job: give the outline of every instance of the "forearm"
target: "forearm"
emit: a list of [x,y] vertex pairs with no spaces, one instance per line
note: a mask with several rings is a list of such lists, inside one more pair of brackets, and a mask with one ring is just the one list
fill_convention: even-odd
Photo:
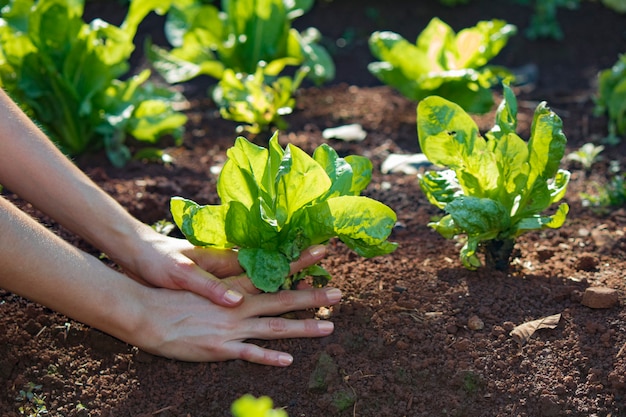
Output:
[[132,301],[141,299],[144,287],[110,268],[97,259],[75,248],[23,213],[0,196],[0,287],[39,303],[89,325],[96,327],[117,337],[126,340],[135,332],[139,318],[140,312],[136,310],[138,303]]
[[79,235],[101,250],[116,258],[127,256],[132,257],[134,246],[138,244],[138,232],[146,227],[127,213],[117,202],[98,187],[81,171],[64,156],[54,145],[21,111],[4,92],[0,90],[0,160],[0,183],[34,205],[68,229]]

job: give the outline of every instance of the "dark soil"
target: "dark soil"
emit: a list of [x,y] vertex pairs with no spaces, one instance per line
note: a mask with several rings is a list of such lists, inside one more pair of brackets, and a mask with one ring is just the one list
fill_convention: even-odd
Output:
[[[341,154],[357,153],[370,157],[376,166],[374,178],[366,193],[396,210],[399,221],[391,239],[400,243],[397,251],[387,256],[363,260],[339,243],[331,243],[329,257],[322,263],[334,276],[332,283],[344,292],[343,302],[331,311],[336,330],[330,337],[257,343],[293,353],[296,361],[287,369],[271,368],[238,361],[207,364],[183,363],[148,355],[104,334],[9,293],[0,292],[0,416],[18,416],[23,402],[16,400],[29,383],[42,386],[36,390],[53,416],[229,416],[230,403],[245,393],[269,396],[292,417],[351,416],[482,416],[626,416],[626,280],[626,210],[622,206],[600,213],[584,206],[579,193],[607,183],[609,160],[618,160],[626,168],[626,144],[606,148],[605,159],[586,172],[573,162],[562,163],[573,175],[565,200],[571,205],[567,222],[561,229],[526,234],[518,239],[509,273],[482,268],[474,272],[463,269],[458,258],[459,245],[436,234],[425,224],[440,212],[425,200],[414,175],[380,174],[380,163],[391,153],[418,153],[415,104],[377,81],[365,68],[373,60],[367,47],[367,38],[373,30],[389,29],[413,40],[433,16],[438,16],[458,30],[485,19],[502,18],[521,29],[494,62],[514,69],[532,63],[538,70],[537,82],[516,90],[520,104],[520,134],[526,139],[535,106],[543,99],[563,119],[569,153],[588,141],[598,141],[607,134],[606,119],[592,116],[597,71],[611,66],[626,49],[626,17],[601,6],[599,2],[584,2],[578,10],[558,12],[565,34],[564,41],[528,41],[521,33],[528,25],[531,10],[505,1],[474,0],[464,7],[444,8],[436,1],[336,1],[318,2],[314,10],[297,21],[298,27],[316,26],[324,34],[337,64],[336,83],[321,87],[304,86],[298,94],[296,111],[287,119],[291,127],[280,134],[282,144],[294,143],[308,151],[324,142],[322,129],[359,122],[369,134],[361,144],[329,141]],[[168,217],[168,199],[176,194],[205,203],[217,203],[212,166],[220,165],[236,136],[235,124],[220,119],[205,92],[206,79],[181,86],[190,101],[188,129],[183,146],[168,149],[176,161],[168,165],[134,161],[123,169],[113,169],[101,154],[78,158],[77,164],[137,217],[149,224]],[[562,318],[556,328],[539,330],[522,348],[509,333],[516,325],[560,313]],[[594,310],[580,303],[585,289],[594,285],[619,290],[619,306]],[[5,190],[4,194],[69,241],[93,253],[99,253]],[[118,5],[91,3],[90,13],[118,17]],[[162,18],[153,16],[141,28],[159,42]],[[493,113],[476,119],[484,129],[493,124]],[[298,313],[313,316],[315,311]]]

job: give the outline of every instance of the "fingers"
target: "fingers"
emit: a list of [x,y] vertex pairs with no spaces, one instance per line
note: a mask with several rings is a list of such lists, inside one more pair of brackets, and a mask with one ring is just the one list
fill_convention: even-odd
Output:
[[175,285],[182,289],[187,290],[204,297],[219,305],[227,307],[233,307],[239,305],[243,300],[243,294],[235,288],[231,288],[228,283],[218,279],[195,264],[191,262],[187,264],[179,264],[177,273],[174,274],[173,278]]
[[285,290],[270,294],[268,293],[255,295],[247,298],[246,302],[242,306],[250,316],[271,316],[283,314],[288,312],[336,304],[341,300],[342,293],[339,289],[328,287],[321,289],[291,290]]
[[183,252],[183,253],[203,269],[210,272],[218,278],[224,278],[241,274],[243,270],[240,265],[237,258],[237,252],[229,249],[202,248],[200,247],[191,247],[190,249]]
[[[270,318],[255,319],[254,326],[250,338],[258,339],[271,340],[289,338],[299,338],[322,337],[330,334],[334,331],[334,326],[332,322],[311,319],[303,320],[294,320],[274,317]],[[232,346],[231,352],[237,358],[259,364],[283,367],[291,365],[293,361],[293,356],[287,353],[263,348],[259,346],[247,343],[237,343]]]
[[302,252],[299,258],[291,264],[290,272],[293,274],[307,267],[315,264],[324,258],[326,254],[326,247],[323,245],[315,245],[308,248]]
[[245,343],[238,343],[233,352],[234,355],[233,359],[238,358],[249,362],[264,365],[283,367],[290,366],[293,362],[293,356],[287,353],[263,348],[256,345]]

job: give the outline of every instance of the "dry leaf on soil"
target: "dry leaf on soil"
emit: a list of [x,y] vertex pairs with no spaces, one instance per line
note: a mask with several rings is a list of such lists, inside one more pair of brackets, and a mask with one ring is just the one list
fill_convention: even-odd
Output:
[[516,340],[521,347],[528,341],[537,330],[546,328],[551,329],[556,328],[561,318],[561,313],[527,322],[515,327],[510,333],[514,340]]

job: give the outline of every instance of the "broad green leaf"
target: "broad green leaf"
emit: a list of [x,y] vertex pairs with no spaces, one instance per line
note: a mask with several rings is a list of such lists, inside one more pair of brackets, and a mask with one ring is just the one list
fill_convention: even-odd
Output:
[[451,215],[447,214],[440,219],[436,222],[429,222],[427,226],[431,227],[445,238],[447,239],[451,239],[460,234],[464,232],[460,227],[456,225]]
[[169,10],[172,0],[131,0],[129,6],[129,10],[121,27],[132,39],[135,35],[139,25],[149,13],[154,12],[160,15],[164,15]]
[[254,204],[249,208],[237,201],[232,201],[229,205],[225,224],[226,239],[236,245],[243,248],[252,248],[257,247],[274,250],[278,247],[279,227],[275,222],[267,222],[263,217],[260,204]]
[[244,248],[239,250],[238,255],[239,262],[244,269],[254,285],[259,289],[266,292],[276,292],[281,288],[289,274],[290,270],[290,264],[286,257],[277,251],[260,248]]
[[219,248],[228,248],[234,246],[226,240],[226,232],[224,227],[226,214],[228,207],[224,205],[214,206],[201,206],[192,201],[178,197],[172,197],[170,204],[170,209],[172,213],[174,221],[181,231],[190,242],[197,246],[211,246]]
[[515,198],[520,194],[527,185],[529,169],[528,158],[529,154],[526,142],[514,133],[509,133],[494,141],[497,147],[493,150],[498,170],[498,184],[496,190],[501,198],[501,202],[510,212]]
[[278,173],[276,185],[276,216],[281,226],[289,221],[293,213],[305,206],[324,194],[331,188],[332,182],[320,164],[298,147],[289,144],[286,150]]
[[389,253],[395,249],[396,245],[386,241],[396,221],[395,213],[387,206],[377,201],[361,196],[341,196],[328,200],[324,203],[317,204],[307,209],[307,224],[303,226],[306,234],[320,238],[312,240],[311,244],[321,243],[335,235],[361,256],[370,257]]
[[507,23],[502,20],[495,19],[490,21],[481,21],[474,27],[461,30],[456,37],[456,50],[458,51],[457,66],[461,68],[468,67],[481,67],[485,65],[492,59],[506,46],[508,39],[516,34],[516,27]]
[[459,106],[440,97],[432,96],[420,101],[417,111],[419,143],[422,151],[432,163],[449,167],[456,172],[459,183],[466,193],[483,197],[488,196],[497,186],[497,167],[493,153],[489,151],[486,141],[478,133],[478,127],[468,114]]
[[[314,150],[313,158],[325,171],[333,185],[327,191],[326,197],[335,197],[341,195],[347,195],[351,193],[353,182],[353,167],[344,159],[339,157],[336,151],[326,144],[323,144]],[[359,190],[357,194],[361,192]]]
[[452,169],[440,171],[428,171],[419,177],[419,181],[422,191],[424,192],[430,203],[441,209],[445,208],[446,204],[463,194],[463,190],[461,188],[455,173]]
[[538,230],[546,228],[552,228],[554,229],[559,228],[564,224],[570,207],[565,203],[561,203],[553,216],[545,216],[535,215],[521,219],[516,225],[515,236],[533,230]]
[[467,28],[455,34],[451,27],[435,16],[419,35],[415,44],[411,44],[400,35],[389,31],[373,32],[369,39],[369,46],[373,56],[380,61],[368,64],[369,71],[384,83],[394,87],[411,100],[419,101],[430,95],[437,95],[454,101],[466,110],[473,113],[487,113],[494,103],[490,88],[502,79],[510,79],[514,77],[507,69],[487,66],[487,62],[497,54],[515,32],[515,27],[499,20],[481,21],[475,27]]
[[[455,34],[451,27],[441,20],[435,17],[429,23],[423,31],[419,35],[416,42],[417,49],[425,53],[427,61],[430,65],[430,72],[439,72],[447,70],[452,70],[463,69],[456,66],[456,60],[454,56],[456,52],[455,47]],[[414,76],[420,74],[412,74]]]
[[481,240],[479,237],[469,236],[466,242],[463,246],[460,251],[460,258],[462,263],[464,267],[470,270],[475,270],[481,266],[481,262],[477,255],[478,248]]
[[561,200],[565,195],[568,184],[571,176],[570,172],[565,170],[559,169],[553,181],[548,184],[551,196],[551,202],[557,202]]
[[449,213],[456,225],[464,231],[468,236],[479,237],[483,239],[493,239],[501,232],[506,231],[510,226],[510,219],[509,214],[505,207],[497,201],[485,198],[478,198],[470,196],[462,196],[452,201],[446,205],[445,211]]
[[[377,76],[383,73],[395,72],[398,75],[392,76],[388,76],[388,79],[398,81],[389,85],[399,86],[399,81],[405,79],[417,81],[421,76],[434,70],[432,62],[428,59],[426,52],[417,48],[400,35],[396,33],[388,31],[374,32],[370,37],[369,44],[372,54],[384,64],[374,65],[369,69]],[[411,66],[404,65],[405,62],[413,62]]]
[[359,195],[368,186],[371,181],[373,169],[373,164],[368,158],[357,155],[347,155],[344,159],[352,168],[352,185],[350,189],[349,195]]
[[560,118],[546,106],[545,102],[541,102],[535,111],[531,128],[531,136],[529,140],[528,146],[530,154],[529,159],[531,170],[529,177],[529,186],[538,177],[545,179],[553,177],[556,173],[565,151],[566,142],[566,138],[562,130],[562,122]]
[[260,191],[259,187],[265,172],[267,163],[268,153],[267,149],[253,144],[242,137],[238,137],[234,146],[228,149],[227,153],[228,159],[221,171],[217,189],[218,194],[223,203],[228,203],[232,201],[238,201],[249,207],[257,200]]
[[497,140],[502,136],[508,134],[515,134],[517,127],[517,113],[518,111],[516,98],[508,83],[503,83],[503,98],[496,111],[496,117],[494,127],[488,132],[488,137],[492,137]]

